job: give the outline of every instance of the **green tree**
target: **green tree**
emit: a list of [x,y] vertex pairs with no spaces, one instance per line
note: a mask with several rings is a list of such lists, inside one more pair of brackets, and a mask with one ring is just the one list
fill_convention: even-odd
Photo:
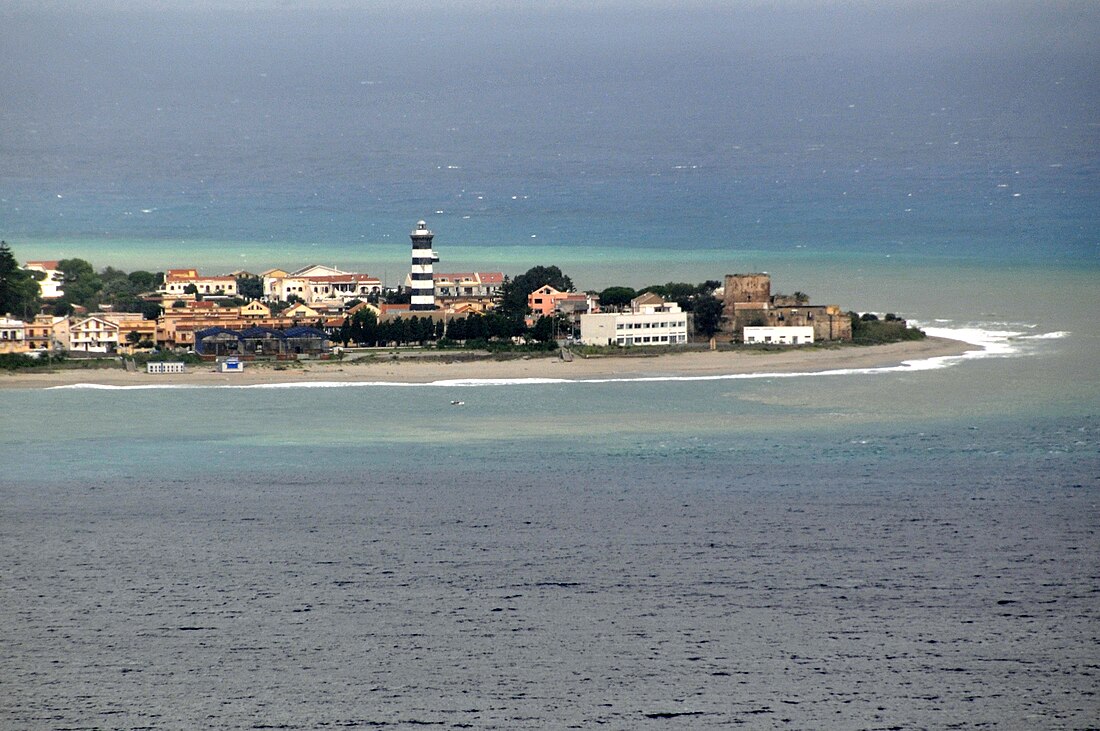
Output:
[[[120,311],[134,311],[140,309],[141,303],[138,296],[142,289],[126,272],[106,266],[98,275],[102,285],[98,298],[100,304],[108,303]],[[141,282],[140,275],[136,281]]]
[[446,335],[449,339],[457,341],[463,341],[467,339],[467,322],[469,318],[455,318],[448,321],[446,328]]
[[383,296],[385,302],[391,304],[409,304],[411,301],[411,292],[394,289],[392,290],[387,290]]
[[524,321],[511,318],[499,313],[492,312],[486,315],[485,314],[488,332],[492,338],[507,339],[521,335],[525,329]]
[[633,288],[621,286],[613,286],[605,289],[598,294],[601,307],[607,307],[620,308],[625,307],[637,296],[637,292]]
[[39,304],[40,286],[34,274],[21,268],[6,242],[0,240],[0,317],[8,313],[28,318],[37,312]]
[[365,308],[356,312],[346,323],[347,329],[343,336],[345,344],[349,341],[355,342],[361,345],[375,345],[379,338],[379,329],[377,317],[373,311]]
[[853,343],[865,345],[924,339],[927,335],[921,330],[914,327],[908,327],[905,320],[894,315],[892,319],[881,320],[872,313],[865,313],[861,315],[855,312],[848,312],[852,325]]
[[238,294],[245,299],[255,300],[263,298],[263,280],[257,276],[239,276],[236,280]]
[[697,333],[708,338],[713,337],[720,329],[723,318],[724,304],[711,293],[704,296],[700,295],[693,303],[693,311],[694,328]]
[[428,317],[415,317],[414,339],[422,345],[434,339],[435,327],[432,318]]
[[690,312],[694,310],[696,302],[704,299],[709,296],[713,296],[713,292],[720,286],[720,282],[712,279],[696,285],[682,282],[669,282],[663,285],[653,285],[639,290],[638,294],[652,292],[661,296],[667,301],[675,301],[685,311]]
[[530,331],[531,336],[536,340],[540,342],[550,342],[556,338],[560,324],[558,318],[553,316],[543,316],[538,319]]
[[144,319],[151,320],[155,320],[159,318],[163,309],[159,302],[151,301],[141,301],[140,310]]
[[500,311],[506,315],[513,317],[523,317],[527,311],[527,298],[530,293],[542,286],[549,285],[560,291],[567,292],[573,291],[574,287],[570,278],[562,273],[558,266],[536,266],[512,279],[506,278],[501,288],[501,301],[499,307]]
[[148,293],[156,290],[160,283],[158,280],[158,275],[144,270],[136,270],[128,274],[127,277],[134,289],[135,293]]
[[58,267],[62,274],[63,301],[69,304],[83,306],[93,310],[98,304],[99,300],[99,293],[103,286],[103,282],[90,263],[85,260],[77,258],[59,260]]

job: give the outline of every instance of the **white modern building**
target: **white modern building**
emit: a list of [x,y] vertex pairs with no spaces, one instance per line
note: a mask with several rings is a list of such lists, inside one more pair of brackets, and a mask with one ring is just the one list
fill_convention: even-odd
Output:
[[776,344],[791,345],[810,344],[814,343],[814,328],[810,326],[794,326],[760,327],[745,326],[743,330],[743,343],[748,344]]
[[666,345],[685,344],[688,340],[687,316],[676,303],[667,303],[660,297],[650,292],[632,300],[629,312],[586,314],[580,316],[581,340],[585,345],[619,345],[624,346],[647,345]]

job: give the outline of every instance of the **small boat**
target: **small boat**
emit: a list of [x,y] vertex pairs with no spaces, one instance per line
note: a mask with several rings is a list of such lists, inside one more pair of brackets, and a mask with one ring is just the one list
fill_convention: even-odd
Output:
[[453,400],[449,403],[454,406],[460,406],[464,405],[464,401],[458,400]]

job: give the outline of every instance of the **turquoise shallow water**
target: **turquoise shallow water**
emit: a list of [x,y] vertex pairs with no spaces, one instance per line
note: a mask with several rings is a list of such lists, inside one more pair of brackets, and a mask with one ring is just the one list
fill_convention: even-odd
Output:
[[315,727],[423,723],[510,729],[599,723],[630,727],[754,728],[795,727],[1089,726],[1100,711],[1094,673],[1100,518],[1100,431],[1091,271],[801,260],[779,279],[906,314],[975,343],[980,355],[925,369],[723,380],[476,385],[0,390],[0,583],[5,591],[3,678],[18,691],[0,702],[0,718],[11,727]]
[[[664,728],[670,716],[686,727],[944,726],[953,723],[1088,727],[1097,712],[1094,660],[1100,426],[1094,413],[1039,414],[975,399],[914,412],[912,389],[944,389],[968,367],[989,380],[989,360],[918,373],[721,382],[338,388],[4,391],[1,583],[6,588],[2,674],[18,692],[0,703],[0,717],[11,726],[286,726],[451,724],[490,728],[542,728],[560,723]],[[806,388],[832,391],[823,405]]]

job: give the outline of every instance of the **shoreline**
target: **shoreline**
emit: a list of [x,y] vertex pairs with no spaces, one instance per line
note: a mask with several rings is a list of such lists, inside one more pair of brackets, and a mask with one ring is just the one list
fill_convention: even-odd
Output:
[[576,357],[570,363],[554,355],[495,360],[489,358],[449,360],[445,357],[409,361],[381,360],[365,363],[350,361],[306,361],[285,370],[248,363],[242,373],[218,373],[213,363],[190,366],[183,374],[152,374],[114,369],[64,369],[52,372],[0,374],[0,389],[45,389],[65,386],[146,387],[183,386],[203,387],[281,385],[316,383],[365,383],[426,384],[442,382],[483,382],[548,379],[573,381],[699,377],[745,376],[769,374],[816,373],[838,370],[896,367],[910,361],[962,355],[981,348],[963,341],[939,337],[881,345],[781,351],[697,351],[639,356]]

